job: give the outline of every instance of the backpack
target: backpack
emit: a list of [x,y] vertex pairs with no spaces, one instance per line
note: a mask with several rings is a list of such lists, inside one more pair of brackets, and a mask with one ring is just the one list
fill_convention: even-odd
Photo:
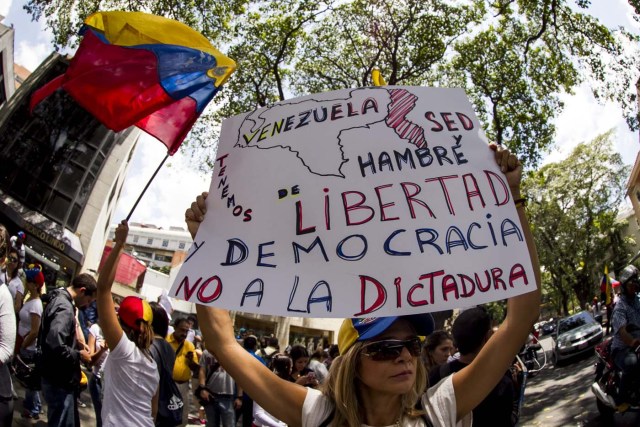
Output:
[[160,361],[159,365],[160,380],[159,385],[158,408],[156,423],[157,426],[176,426],[181,424],[184,404],[181,393],[172,377],[172,373],[169,371],[163,358],[161,349],[157,346],[155,338],[150,349],[155,359]]

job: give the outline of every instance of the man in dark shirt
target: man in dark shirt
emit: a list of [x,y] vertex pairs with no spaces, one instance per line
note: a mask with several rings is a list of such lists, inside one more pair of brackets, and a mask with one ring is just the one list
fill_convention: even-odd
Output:
[[80,274],[73,280],[71,285],[66,288],[58,288],[53,290],[43,298],[47,303],[43,313],[38,341],[42,352],[38,362],[42,378],[42,391],[48,406],[47,417],[50,426],[73,427],[79,424],[78,410],[75,395],[80,383],[80,361],[90,362],[91,358],[87,350],[78,350],[76,335],[76,322],[75,309],[87,306],[95,297],[97,288],[95,279],[87,274]]
[[[493,333],[491,325],[491,317],[482,307],[476,307],[464,311],[455,319],[452,329],[452,333],[455,345],[457,345],[460,355],[459,359],[453,361],[435,368],[429,374],[429,385],[434,386],[443,378],[460,370],[472,362]],[[473,411],[473,426],[511,427],[515,424],[512,418],[513,409],[516,398],[516,389],[511,375],[508,371],[490,393]]]

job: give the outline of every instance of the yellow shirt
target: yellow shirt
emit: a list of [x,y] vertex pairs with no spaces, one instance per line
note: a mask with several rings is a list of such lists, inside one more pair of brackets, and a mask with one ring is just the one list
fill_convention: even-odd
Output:
[[[184,343],[176,356],[173,373],[173,380],[177,382],[184,382],[190,380],[192,376],[192,371],[189,365],[186,357],[187,353],[192,352],[192,359],[194,363],[199,364],[195,352],[195,345],[185,339]],[[180,344],[174,338],[173,334],[171,334],[167,337],[167,341],[174,350],[177,350]]]

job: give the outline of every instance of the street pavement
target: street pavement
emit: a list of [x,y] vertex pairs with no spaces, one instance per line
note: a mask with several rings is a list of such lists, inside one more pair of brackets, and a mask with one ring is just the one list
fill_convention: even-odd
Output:
[[[551,337],[546,337],[540,340],[549,362],[542,371],[528,381],[519,425],[523,427],[537,426],[552,427],[570,426],[583,427],[608,427],[613,424],[599,415],[596,405],[596,399],[590,389],[592,383],[595,376],[595,366],[596,358],[595,353],[590,352],[584,355],[568,360],[560,366],[554,366],[551,362],[551,352],[553,344]],[[629,411],[623,414],[616,414],[614,420],[615,426],[640,426],[640,413]]]

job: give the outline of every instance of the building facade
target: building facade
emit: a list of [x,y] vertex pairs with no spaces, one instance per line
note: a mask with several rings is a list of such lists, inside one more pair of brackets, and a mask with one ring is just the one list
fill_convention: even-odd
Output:
[[1,23],[4,18],[0,14],[0,107],[4,105],[13,94],[15,91],[15,83],[13,65],[14,28],[6,26]]
[[[127,242],[128,247],[127,251],[143,262],[149,267],[169,267],[181,264],[186,253],[190,248],[192,241],[190,234],[183,227],[171,227],[168,229],[163,229],[151,224],[130,223],[129,228],[129,232]],[[109,229],[109,241],[114,239],[116,225],[112,225]]]
[[111,218],[116,205],[139,133],[136,128],[117,133],[108,130],[63,91],[56,91],[30,112],[29,104],[32,93],[46,83],[65,72],[69,64],[68,59],[54,52],[27,78],[0,109],[0,220],[13,235],[20,230],[26,231],[27,260],[43,264],[48,286],[65,285],[78,273],[84,270],[97,270]]

